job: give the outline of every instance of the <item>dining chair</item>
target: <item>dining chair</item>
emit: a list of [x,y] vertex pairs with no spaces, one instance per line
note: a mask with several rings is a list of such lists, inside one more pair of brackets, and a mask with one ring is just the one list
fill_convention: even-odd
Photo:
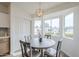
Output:
[[[31,35],[27,35],[29,36],[24,36],[25,40],[25,43],[26,41],[28,46],[30,49],[30,40],[32,39]],[[39,49],[32,48],[32,51],[37,50],[35,51],[39,51]],[[29,42],[28,43],[28,41],[29,41]]]
[[[41,53],[37,51],[30,51],[32,50],[30,46],[30,48],[28,47],[28,43],[21,40],[20,39],[20,44],[22,53],[22,57],[32,57],[30,56],[35,57],[39,57]],[[32,54],[32,55],[31,56],[31,54]]]
[[59,42],[58,40],[57,48],[56,49],[52,48],[48,48],[45,52],[45,56],[46,55],[50,57],[60,57],[61,48],[62,40],[60,40]]

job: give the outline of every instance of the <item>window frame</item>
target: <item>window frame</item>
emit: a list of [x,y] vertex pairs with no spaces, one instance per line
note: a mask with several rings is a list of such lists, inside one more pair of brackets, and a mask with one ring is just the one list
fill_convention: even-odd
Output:
[[[51,19],[47,19],[43,21],[43,26],[44,24],[43,29],[43,36],[45,33],[44,29],[45,31],[45,29],[44,25],[45,27],[45,22],[46,20],[50,20],[50,24],[51,23]],[[50,29],[52,28],[50,27],[49,27]],[[50,32],[51,34],[51,31]]]
[[[52,20],[53,20],[58,18],[59,20],[59,34],[60,34],[60,19],[61,21],[60,17],[55,17],[53,18],[52,18],[51,22],[52,24]],[[57,35],[51,35],[57,37],[61,35],[59,35],[55,34]]]
[[40,28],[42,33],[42,21],[38,19],[37,20],[33,20],[33,34],[35,37],[39,36],[35,34],[35,27],[34,24],[35,26],[35,21],[40,21],[41,23],[41,27]]
[[[74,13],[75,12],[70,12],[66,14],[62,17],[64,17],[64,21],[62,22],[63,24],[63,38],[69,39],[73,39],[74,35]],[[67,15],[72,14],[73,13],[73,37],[66,36],[65,33],[65,18]]]
[[[59,16],[54,17],[50,18],[44,20],[43,23],[44,26],[44,21],[46,20],[50,20],[51,22],[51,26],[52,26],[52,20],[58,18],[59,20],[59,34],[60,34],[60,20],[61,20]],[[61,35],[51,35],[53,37],[59,37]],[[43,34],[44,36],[44,32],[43,30]],[[53,31],[49,32],[52,33],[52,32]],[[51,28],[53,27],[51,27],[49,27]],[[43,28],[44,28],[44,27],[43,26]]]

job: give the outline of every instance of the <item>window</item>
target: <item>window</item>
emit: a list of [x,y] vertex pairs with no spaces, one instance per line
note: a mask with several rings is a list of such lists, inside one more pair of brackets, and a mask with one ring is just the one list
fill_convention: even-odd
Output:
[[51,36],[55,36],[59,35],[59,18],[53,18],[55,19],[45,20],[44,23],[44,35],[46,36],[47,35]]
[[54,36],[59,35],[59,18],[55,18],[53,19],[52,20],[52,27],[51,25],[52,29],[51,27],[52,31],[51,34]]
[[64,24],[65,22],[64,32],[64,36],[67,37],[72,38],[73,36],[73,13],[66,15],[65,17],[65,21]]
[[34,35],[38,35],[39,32],[41,32],[41,21],[39,20],[35,20],[34,23]]
[[47,35],[51,35],[51,20],[45,20],[44,23],[44,35],[46,36]]

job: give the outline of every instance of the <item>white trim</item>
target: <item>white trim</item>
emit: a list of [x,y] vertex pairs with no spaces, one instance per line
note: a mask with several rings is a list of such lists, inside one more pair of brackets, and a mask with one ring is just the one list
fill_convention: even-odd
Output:
[[[72,38],[67,36],[65,36],[65,30],[64,32],[65,26],[65,16],[69,15],[69,14],[73,13],[73,22],[74,22],[74,12],[72,10],[71,12],[67,12],[63,17],[64,17],[63,21],[64,19],[63,24],[63,38],[69,39],[73,39],[73,36]],[[73,29],[73,35],[74,33],[74,28]],[[73,27],[74,27],[74,23],[73,23]]]
[[68,39],[69,39],[73,40],[73,36],[71,39],[71,37],[63,36],[63,38]]
[[9,55],[11,55],[15,57],[19,57],[17,56],[21,57],[22,53],[21,54],[21,50],[16,51],[18,52],[14,52]]

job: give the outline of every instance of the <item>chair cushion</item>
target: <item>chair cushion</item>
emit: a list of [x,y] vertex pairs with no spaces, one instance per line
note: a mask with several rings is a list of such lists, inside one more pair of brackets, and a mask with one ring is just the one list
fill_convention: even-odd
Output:
[[52,48],[50,48],[46,50],[46,54],[48,54],[50,56],[56,56],[56,50]]

